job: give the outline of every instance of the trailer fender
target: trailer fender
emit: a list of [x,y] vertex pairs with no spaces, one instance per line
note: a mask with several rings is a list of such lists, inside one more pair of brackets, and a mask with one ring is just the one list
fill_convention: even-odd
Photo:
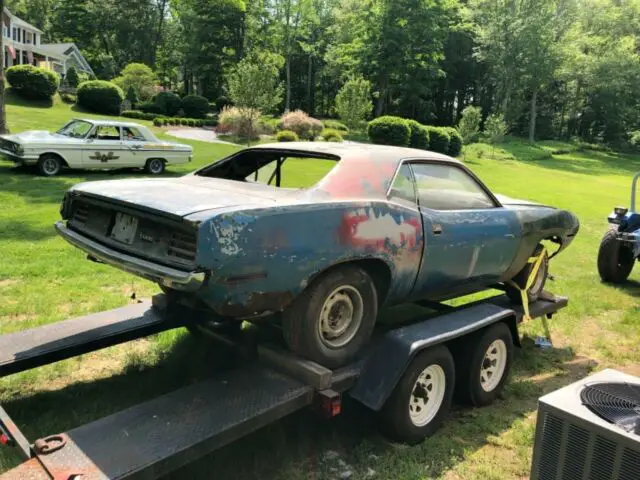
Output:
[[415,355],[424,349],[456,339],[500,321],[506,322],[511,329],[515,345],[520,346],[517,324],[516,313],[510,309],[487,303],[462,309],[388,332],[367,358],[363,366],[360,377],[351,391],[350,396],[376,412],[381,409]]

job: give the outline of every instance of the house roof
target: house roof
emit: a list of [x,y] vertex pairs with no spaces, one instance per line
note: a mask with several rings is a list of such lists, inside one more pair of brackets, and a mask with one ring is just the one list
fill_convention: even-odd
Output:
[[4,12],[11,20],[14,25],[29,29],[42,34],[43,32],[39,29],[33,25],[23,20],[12,13],[11,13],[9,9],[5,7]]
[[77,48],[74,43],[70,42],[68,43],[53,43],[43,44],[39,45],[39,47],[51,53],[52,55],[65,56],[67,55],[69,50],[75,47]]

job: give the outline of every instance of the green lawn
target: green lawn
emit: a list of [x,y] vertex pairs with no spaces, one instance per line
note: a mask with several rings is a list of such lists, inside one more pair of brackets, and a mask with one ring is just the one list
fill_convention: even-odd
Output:
[[[640,157],[584,150],[558,142],[543,142],[535,146],[514,139],[497,147],[477,144],[465,149],[464,160],[493,190],[510,196],[536,200],[572,210],[581,218],[581,231],[572,246],[552,262],[553,291],[571,296],[570,306],[552,321],[553,349],[540,351],[529,344],[517,354],[515,370],[503,399],[487,409],[455,408],[451,419],[438,434],[413,449],[388,443],[376,432],[375,417],[356,405],[347,402],[345,414],[327,423],[304,411],[264,429],[174,474],[175,478],[228,478],[256,479],[333,478],[350,469],[354,478],[451,479],[497,479],[528,478],[537,397],[598,369],[612,367],[640,375],[640,311],[637,300],[640,290],[640,268],[632,276],[632,281],[620,288],[601,285],[595,266],[597,247],[612,206],[628,204],[630,175],[640,168]],[[134,291],[138,298],[156,293],[156,286],[108,267],[87,262],[82,254],[55,235],[52,225],[59,217],[59,205],[66,188],[80,181],[120,177],[124,174],[73,172],[47,180],[15,169],[11,164],[0,162],[0,300],[0,334],[127,304]],[[180,330],[115,347],[0,380],[0,400],[31,438],[63,431],[206,376],[226,365],[222,357]],[[74,116],[93,117],[61,103],[36,107],[11,99],[6,111],[12,133],[28,129],[55,129]],[[217,159],[234,150],[233,146],[188,142],[195,147],[194,165],[168,168],[170,174],[181,173]],[[0,473],[19,461],[7,451],[0,453]],[[290,171],[303,181],[309,181],[310,170],[295,166]],[[525,327],[530,336],[542,333],[537,321]],[[403,317],[406,309],[398,308],[384,313],[388,317]]]

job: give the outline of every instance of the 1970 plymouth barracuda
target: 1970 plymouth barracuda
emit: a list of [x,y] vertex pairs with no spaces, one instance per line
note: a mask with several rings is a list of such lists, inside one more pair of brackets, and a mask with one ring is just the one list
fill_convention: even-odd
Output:
[[[531,266],[528,259],[540,249],[541,241],[552,240],[563,250],[571,243],[579,228],[578,219],[568,211],[494,195],[465,165],[447,156],[426,151],[374,145],[351,145],[327,143],[268,144],[245,149],[181,178],[98,181],[76,185],[65,195],[57,230],[67,241],[88,253],[89,257],[158,283],[176,301],[200,304],[223,322],[257,318],[279,312],[286,341],[294,351],[329,367],[340,366],[357,354],[370,337],[380,306],[410,301],[448,299],[479,291],[512,280],[523,288]],[[331,163],[330,171],[310,188],[286,188],[296,181],[288,176],[292,166],[307,175],[323,163]],[[528,293],[533,300],[542,290],[549,270],[545,261]],[[509,283],[505,287],[514,300],[520,299],[520,291]]]
[[149,174],[161,174],[167,164],[187,163],[191,160],[192,146],[160,141],[148,128],[135,123],[95,120],[73,119],[55,133],[44,131],[28,131],[17,134],[0,136],[0,155],[20,165],[36,166],[40,174],[47,176],[57,175],[63,167],[82,169],[144,168]]

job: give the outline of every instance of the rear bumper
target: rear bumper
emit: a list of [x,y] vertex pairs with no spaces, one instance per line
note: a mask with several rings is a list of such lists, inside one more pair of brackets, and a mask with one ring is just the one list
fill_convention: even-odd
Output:
[[66,241],[89,254],[93,259],[160,284],[173,289],[183,291],[197,291],[205,282],[205,272],[187,272],[161,265],[113,250],[67,228],[64,222],[60,221],[55,224],[56,230]]

